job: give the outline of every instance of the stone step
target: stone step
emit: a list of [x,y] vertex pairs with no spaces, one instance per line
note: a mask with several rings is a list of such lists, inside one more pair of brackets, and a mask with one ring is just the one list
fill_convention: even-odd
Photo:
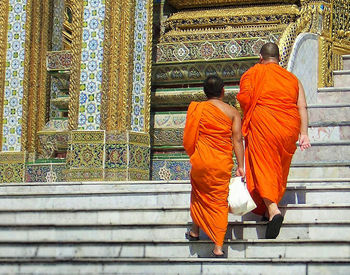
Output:
[[77,274],[122,275],[149,274],[155,275],[174,274],[182,275],[195,274],[209,274],[213,275],[224,274],[245,274],[256,275],[287,274],[310,275],[347,275],[350,267],[350,260],[346,258],[326,258],[314,259],[310,257],[286,258],[277,259],[275,258],[251,258],[247,259],[243,258],[225,258],[221,259],[205,258],[136,258],[132,257],[128,258],[102,258],[100,257],[88,258],[77,257],[72,259],[42,258],[37,257],[33,259],[19,258],[0,258],[0,274],[45,274],[50,275],[54,274],[67,275]]
[[[190,184],[190,180],[170,180],[168,181],[150,181],[128,182],[101,182],[97,183],[91,182],[84,182],[78,183],[74,182],[70,183],[44,183],[40,182],[36,183],[20,183],[2,184],[0,187],[0,197],[23,196],[30,196],[34,197],[47,195],[48,196],[58,196],[58,195],[71,197],[71,195],[113,195],[120,196],[157,195],[173,193],[180,194],[190,192],[191,188]],[[319,188],[323,190],[326,187],[330,189],[345,188],[350,188],[350,177],[348,178],[325,178],[319,179],[315,178],[291,179],[288,180],[287,189],[293,191],[298,189],[307,190],[313,190]]]
[[334,87],[350,87],[350,69],[346,70],[336,71],[333,71],[334,83]]
[[[13,258],[36,258],[34,257],[69,259],[79,257],[104,257],[127,258],[131,257],[136,258],[173,258],[210,257],[213,246],[212,242],[206,240],[195,242],[189,242],[183,239],[178,240],[174,239],[171,241],[160,241],[156,240],[140,242],[124,241],[113,241],[105,242],[101,241],[91,242],[78,241],[74,242],[18,242],[14,241],[10,242],[0,242],[0,257]],[[223,248],[228,258],[257,259],[255,258],[286,259],[301,258],[303,257],[317,259],[334,259],[341,258],[350,259],[350,241],[306,240],[233,240],[231,241],[226,241]]]
[[320,161],[318,162],[327,161],[350,161],[350,140],[343,140],[345,141],[329,142],[313,142],[311,148],[305,151],[301,151],[298,147],[293,157],[293,161],[295,162]]
[[[165,224],[147,225],[149,224],[131,225],[90,224],[82,225],[77,224],[61,225],[28,225],[24,226],[16,225],[0,225],[0,242],[10,242],[14,241],[23,242],[27,241],[58,242],[90,241],[95,242],[99,241],[103,242],[114,241],[150,241],[154,240],[161,241],[170,241],[174,239],[181,239],[185,238],[185,234],[191,226],[189,223],[181,223],[172,225]],[[282,240],[301,239],[324,240],[339,240],[350,239],[350,221],[325,222],[303,223],[288,222],[284,223],[277,239]],[[245,221],[243,222],[230,222],[227,231],[225,239],[234,240],[265,239],[266,222]],[[201,230],[200,240],[210,240]]]
[[346,178],[350,177],[350,162],[341,161],[337,162],[332,161],[322,162],[313,161],[305,162],[297,162],[293,160],[291,166],[288,179],[296,179],[313,178],[317,179],[328,178]]
[[[11,209],[0,211],[0,225],[31,225],[35,224],[48,225],[66,225],[70,224],[81,225],[103,225],[107,224],[114,225],[155,225],[159,224],[176,225],[180,223],[191,223],[189,205],[186,207],[175,207],[167,208],[163,207],[153,208],[141,208],[91,209],[69,209],[71,208],[50,210],[38,209],[17,210]],[[325,222],[334,222],[350,220],[350,204],[327,204],[323,205],[297,204],[289,204],[286,206],[280,206],[285,222],[302,223]],[[237,216],[229,214],[229,222],[244,221],[261,221],[261,216],[249,213],[244,216]]]
[[350,121],[341,121],[343,122],[325,123],[313,123],[309,125],[309,127],[308,132],[311,143],[320,142],[336,142],[350,140]]
[[[143,208],[154,208],[163,207],[167,208],[176,207],[188,207],[190,200],[190,191],[191,187],[188,183],[184,184],[162,184],[140,187],[141,190],[137,190],[137,185],[127,188],[120,187],[113,190],[103,190],[103,188],[114,187],[110,185],[100,186],[95,186],[95,190],[81,190],[77,193],[71,192],[64,193],[60,190],[56,191],[42,190],[38,193],[31,191],[16,189],[9,191],[11,187],[7,187],[8,192],[0,195],[0,208],[3,210],[38,210],[71,209],[85,210],[122,208],[126,209]],[[321,204],[340,203],[350,203],[350,181],[343,181],[341,185],[337,185],[336,181],[330,181],[333,186],[319,186],[314,182],[312,187],[302,183],[288,187],[284,199],[282,203]],[[39,187],[32,186],[34,190]]]
[[317,102],[320,104],[344,103],[350,103],[350,86],[348,87],[332,87],[320,88],[318,89],[317,98]]
[[330,123],[344,121],[348,121],[350,116],[350,106],[349,102],[344,104],[312,104],[308,105],[309,123],[320,123],[318,122],[326,123]]
[[343,55],[343,70],[350,70],[350,55]]

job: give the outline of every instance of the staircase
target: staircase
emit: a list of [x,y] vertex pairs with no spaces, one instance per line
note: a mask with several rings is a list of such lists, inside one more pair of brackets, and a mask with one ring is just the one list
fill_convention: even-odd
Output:
[[266,226],[258,217],[252,214],[241,217],[230,215],[224,250],[228,257],[224,259],[208,258],[213,245],[204,234],[199,242],[188,242],[183,236],[191,225],[189,211],[190,187],[187,181],[95,183],[10,184],[0,185],[0,274],[283,274],[349,274],[350,262],[350,95],[350,56],[344,56],[344,71],[334,72],[335,87],[319,89],[317,103],[309,106],[310,124],[310,133],[313,147],[307,152],[298,151],[294,157],[286,193],[281,204],[285,220],[279,236],[276,240],[263,240]]

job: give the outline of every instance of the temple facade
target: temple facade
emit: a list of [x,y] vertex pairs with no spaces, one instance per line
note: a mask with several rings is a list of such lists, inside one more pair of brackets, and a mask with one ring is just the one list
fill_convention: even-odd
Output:
[[226,86],[226,101],[239,108],[235,100],[241,75],[257,62],[261,46],[270,41],[278,44],[281,52],[281,65],[297,75],[305,86],[308,103],[315,103],[315,95],[318,88],[333,86],[333,71],[343,69],[342,55],[350,53],[350,2],[346,0],[289,0],[285,1],[269,0],[252,1],[248,0],[122,0],[3,0],[0,4],[0,182],[62,182],[87,181],[188,180],[189,162],[182,146],[182,139],[187,107],[190,102],[204,100],[201,84],[207,75],[216,74],[224,79]]

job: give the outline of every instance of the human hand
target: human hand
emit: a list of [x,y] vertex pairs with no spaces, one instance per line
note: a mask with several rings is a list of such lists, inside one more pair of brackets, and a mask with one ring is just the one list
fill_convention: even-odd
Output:
[[303,151],[311,147],[310,141],[308,135],[302,134],[301,134],[299,138],[299,144],[301,151]]
[[237,177],[243,177],[244,178],[245,177],[245,173],[243,168],[237,168],[237,170],[235,174]]

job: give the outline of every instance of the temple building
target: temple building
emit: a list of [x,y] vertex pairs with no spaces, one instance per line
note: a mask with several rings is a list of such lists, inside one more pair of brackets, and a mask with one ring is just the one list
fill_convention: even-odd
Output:
[[268,41],[277,42],[281,51],[281,65],[291,71],[301,79],[306,89],[308,103],[315,103],[317,88],[333,86],[333,71],[342,70],[343,62],[342,55],[350,52],[349,9],[350,3],[345,0],[289,0],[285,1],[269,0],[198,0],[194,1],[172,0],[125,0],[121,1],[103,0],[7,0],[0,3],[0,182],[43,182],[161,180],[188,179],[189,163],[182,146],[182,136],[187,107],[191,100],[204,100],[201,84],[207,75],[216,74],[224,79],[227,92],[226,101],[238,107],[235,99],[240,77],[247,69],[256,63],[261,46]]

